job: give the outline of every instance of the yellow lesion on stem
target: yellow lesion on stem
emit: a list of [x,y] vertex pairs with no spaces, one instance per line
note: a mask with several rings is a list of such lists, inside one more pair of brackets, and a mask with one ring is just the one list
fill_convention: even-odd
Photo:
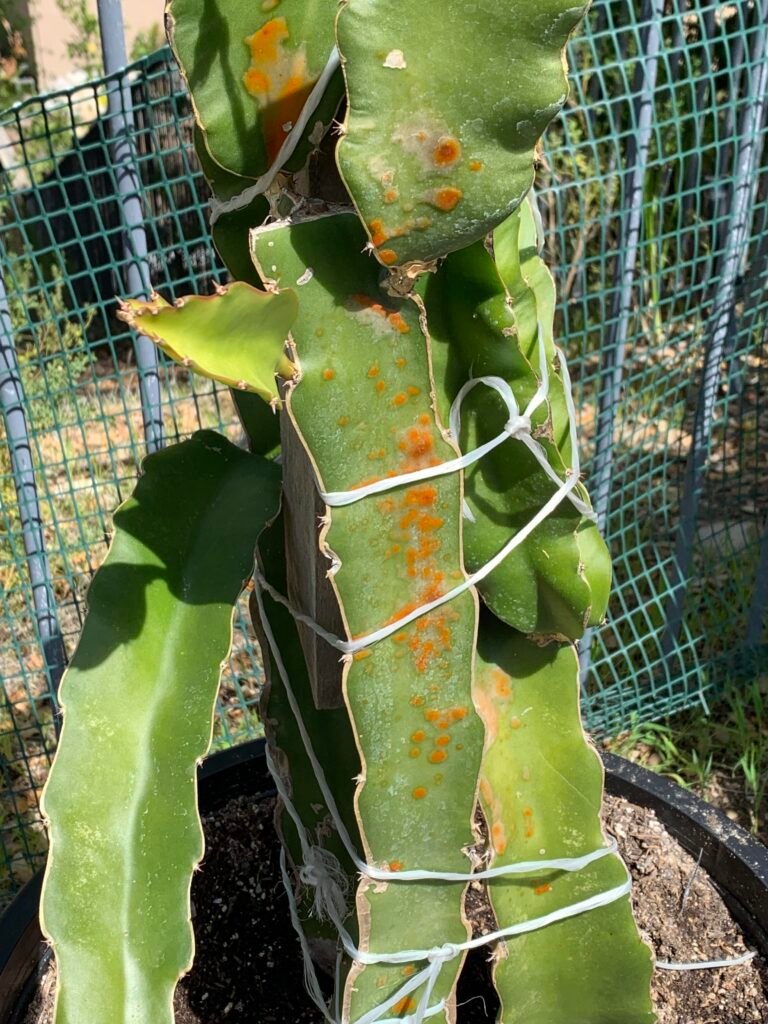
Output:
[[269,160],[274,159],[300,113],[315,82],[308,74],[305,48],[287,49],[285,45],[291,35],[285,16],[270,19],[244,41],[250,52],[251,64],[243,76],[243,84],[246,90],[257,102],[262,112],[263,133]]

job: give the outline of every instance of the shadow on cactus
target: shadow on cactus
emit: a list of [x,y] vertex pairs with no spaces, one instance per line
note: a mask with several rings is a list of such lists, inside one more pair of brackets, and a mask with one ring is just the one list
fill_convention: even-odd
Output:
[[[252,609],[269,685],[262,702],[289,900],[302,937],[311,992],[333,1024],[456,1019],[456,988],[473,937],[464,899],[470,882],[483,882],[495,926],[473,940],[488,945],[504,1024],[651,1024],[651,954],[632,921],[627,870],[600,828],[601,767],[580,726],[575,640],[605,616],[611,569],[580,475],[570,379],[553,330],[554,284],[537,251],[535,203],[527,201],[537,140],[566,97],[563,47],[584,9],[559,1],[474,4],[458,0],[407,6],[368,0],[265,3],[171,0],[168,10],[173,47],[195,104],[199,158],[212,190],[213,239],[236,281],[214,296],[126,303],[123,316],[172,358],[236,390],[249,451],[206,433],[148,458],[134,497],[117,515],[114,544],[90,591],[88,621],[62,690],[66,725],[44,801],[52,838],[42,915],[58,961],[57,1024],[171,1024],[174,986],[192,960],[189,881],[202,853],[194,768],[208,748],[219,664],[228,651],[233,603],[253,572]],[[326,1007],[318,980],[330,951],[337,992]],[[96,800],[86,784],[96,774],[111,781]],[[327,133],[336,115],[344,118],[339,140]],[[317,156],[336,146],[338,168]],[[317,197],[346,195],[340,206]]]

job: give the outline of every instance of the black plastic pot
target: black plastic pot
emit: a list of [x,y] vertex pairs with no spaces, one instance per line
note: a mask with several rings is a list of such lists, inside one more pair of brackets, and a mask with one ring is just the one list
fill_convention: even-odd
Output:
[[[666,779],[614,755],[604,754],[607,792],[627,799],[634,804],[651,808],[684,849],[697,858],[720,890],[735,919],[741,924],[747,943],[768,958],[768,849],[713,807]],[[0,919],[0,1024],[18,1024],[50,954],[40,934],[37,916],[41,882],[40,874],[24,888]],[[210,811],[235,796],[251,794],[256,798],[274,792],[265,762],[263,741],[255,741],[215,755],[206,761],[199,773],[199,796],[201,811]]]
[[720,892],[732,915],[741,927],[748,945],[758,950],[762,956],[768,956],[768,848],[712,806],[668,779],[617,756],[605,753],[603,759],[606,770],[606,788],[608,793],[625,798],[633,804],[652,809],[668,831],[687,852],[697,859],[701,854],[701,863]]

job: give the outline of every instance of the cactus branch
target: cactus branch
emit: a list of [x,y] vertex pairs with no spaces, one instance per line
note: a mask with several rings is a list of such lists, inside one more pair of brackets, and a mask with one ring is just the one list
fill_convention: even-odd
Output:
[[50,850],[42,900],[42,925],[56,952],[58,976],[56,1024],[173,1024],[172,997],[177,980],[191,965],[193,948],[189,893],[192,872],[202,855],[202,832],[196,805],[196,766],[209,747],[221,664],[231,647],[233,605],[251,571],[253,546],[259,530],[278,512],[280,469],[240,450],[210,430],[147,458],[133,496],[116,512],[113,544],[88,593],[89,612],[79,645],[61,686],[64,724],[56,760],[44,793],[43,811],[49,822]]

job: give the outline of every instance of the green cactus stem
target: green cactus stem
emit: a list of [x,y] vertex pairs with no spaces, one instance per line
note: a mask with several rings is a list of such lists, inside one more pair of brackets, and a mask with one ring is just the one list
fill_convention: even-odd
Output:
[[164,352],[177,362],[205,376],[241,390],[254,392],[268,402],[280,402],[274,375],[291,377],[294,367],[284,354],[285,340],[296,315],[297,303],[296,294],[287,289],[278,295],[265,293],[245,283],[236,282],[220,289],[212,296],[192,296],[179,300],[173,307],[157,295],[149,302],[128,299],[122,303],[120,315],[130,326],[155,341]]
[[196,765],[209,748],[221,664],[231,645],[233,607],[251,570],[253,546],[259,531],[279,510],[280,468],[237,448],[211,431],[147,457],[133,496],[116,511],[112,545],[88,592],[88,615],[77,650],[61,685],[64,725],[56,759],[44,793],[43,812],[48,821],[50,850],[42,897],[41,923],[55,950],[57,966],[56,1024],[173,1024],[172,998],[177,979],[190,967],[194,948],[188,896],[193,869],[202,856],[203,838],[196,803]]
[[393,3],[388,0],[345,0],[337,21],[337,35],[346,81],[349,108],[338,152],[339,169],[367,230],[378,259],[386,266],[421,265],[480,239],[515,209],[532,184],[534,148],[546,126],[564,104],[567,93],[564,48],[569,35],[583,15],[587,5],[569,0],[544,0],[533,9],[525,0],[490,0],[474,5],[461,0],[423,0],[419,3]]
[[[247,283],[257,288],[261,285],[250,257],[249,232],[251,228],[265,221],[269,212],[269,202],[263,194],[259,194],[247,205],[241,209],[211,217],[211,236],[217,252],[229,271],[233,279]],[[194,149],[213,198],[214,204],[231,199],[255,184],[255,180],[232,174],[215,162],[209,153],[204,134],[198,125],[194,126]]]
[[[440,411],[444,417],[462,385],[471,377],[497,376],[510,384],[522,412],[536,391],[541,378],[538,326],[540,322],[554,407],[548,400],[533,416],[532,435],[545,450],[550,466],[563,481],[568,470],[560,447],[555,443],[554,408],[561,420],[564,394],[552,337],[553,306],[547,291],[548,275],[535,290],[523,280],[521,271],[507,276],[515,287],[511,298],[485,245],[481,241],[448,256],[436,273],[420,281],[432,346],[432,362]],[[601,621],[605,613],[611,574],[609,554],[595,525],[566,499],[477,588],[496,615],[523,633],[572,639],[582,636],[586,627]],[[464,560],[471,573],[482,568],[548,500],[557,488],[521,441],[511,438],[465,471],[465,499],[472,517],[464,521]],[[462,450],[467,452],[502,433],[509,414],[499,395],[480,385],[468,394],[462,406]],[[571,458],[568,418],[556,430]],[[582,502],[589,499],[581,484],[576,491]]]
[[[578,659],[572,646],[539,646],[486,613],[482,614],[477,653],[476,698],[486,729],[486,748],[480,775],[481,804],[488,824],[492,868],[526,860],[580,857],[607,845],[600,824],[602,769],[598,755],[584,736],[579,713]],[[649,994],[653,955],[637,934],[628,895],[621,900],[509,940],[494,962],[494,981],[501,1001],[500,1024],[654,1024]],[[497,878],[488,882],[488,892],[500,927],[538,917],[623,884],[628,874],[618,855],[607,855],[576,872],[543,871],[537,876]]]
[[[456,457],[434,420],[426,343],[415,304],[386,294],[380,287],[377,264],[362,252],[366,235],[354,214],[337,214],[263,228],[253,233],[256,267],[268,287],[298,286],[300,311],[291,332],[301,375],[286,400],[286,412],[306,448],[323,490],[337,491]],[[477,600],[470,592],[345,661],[343,693],[363,765],[355,803],[364,861],[393,872],[411,868],[460,872],[470,870],[463,848],[472,842],[472,819],[483,732],[470,700]],[[463,579],[460,556],[460,478],[455,474],[421,485],[401,486],[384,495],[326,511],[325,524],[314,545],[333,558],[332,585],[348,637],[360,637],[402,617]],[[361,947],[373,953],[427,948],[468,938],[462,911],[463,885],[375,883],[364,877],[356,894]],[[392,998],[423,963],[352,965],[342,999],[344,1019],[353,1021]],[[452,1002],[460,959],[444,966],[432,998]],[[417,989],[393,1008],[394,1015],[410,1012],[423,993]]]
[[[312,739],[312,749],[320,764],[348,834],[360,844],[352,801],[361,765],[346,708],[318,710],[314,703],[308,671],[296,625],[289,611],[264,591],[259,602],[254,594],[251,598],[251,610],[263,655],[267,684],[262,694],[260,712],[273,763],[302,822],[309,844],[329,852],[337,861],[348,882],[349,902],[344,916],[346,930],[356,936],[356,915],[352,912],[355,868],[341,840],[306,749],[270,644],[265,635],[261,607],[266,617],[306,728]],[[305,863],[296,824],[279,799],[275,817],[277,829],[289,853],[300,919],[316,960],[332,975],[337,951],[337,932],[329,919],[318,917],[314,903],[314,889],[301,881],[299,869]],[[266,581],[280,593],[287,594],[286,553],[282,515],[259,537],[258,565]]]
[[[243,177],[243,189],[264,174],[274,162],[314,87],[326,67],[334,46],[333,24],[336,0],[265,0],[261,4],[240,0],[170,0],[166,9],[173,50],[191,94],[197,122],[203,133],[212,160],[231,173]],[[343,93],[343,79],[337,70],[328,86],[287,166],[291,171],[301,167],[330,125]]]

